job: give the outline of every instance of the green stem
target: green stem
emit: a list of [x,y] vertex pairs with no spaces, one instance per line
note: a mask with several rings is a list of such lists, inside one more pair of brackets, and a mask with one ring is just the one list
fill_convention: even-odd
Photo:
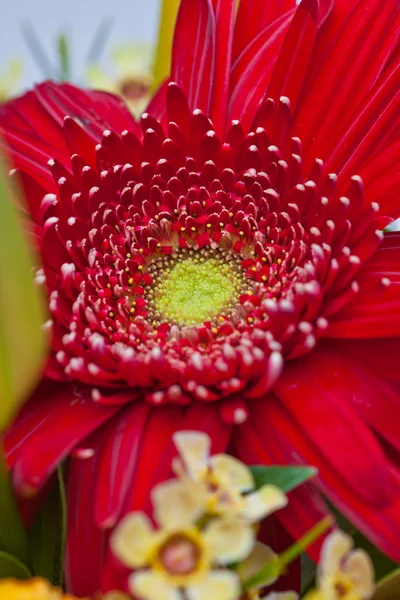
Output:
[[311,545],[333,525],[334,521],[330,515],[323,519],[294,544],[281,554],[276,562],[269,563],[262,569],[243,583],[243,591],[253,588],[274,577],[278,577],[284,571],[285,567],[297,558]]

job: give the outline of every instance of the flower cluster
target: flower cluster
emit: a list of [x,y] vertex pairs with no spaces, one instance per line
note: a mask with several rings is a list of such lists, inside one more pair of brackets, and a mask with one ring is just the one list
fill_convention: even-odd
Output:
[[[129,579],[129,586],[133,595],[144,600],[177,600],[184,597],[194,600],[206,600],[213,597],[222,600],[233,600],[239,597],[241,592],[240,576],[248,576],[255,564],[260,564],[260,557],[272,561],[277,557],[267,548],[261,551],[255,544],[255,530],[253,525],[274,511],[286,505],[287,499],[283,492],[274,486],[268,485],[253,493],[254,481],[248,468],[237,460],[225,454],[210,455],[210,439],[205,435],[195,432],[181,432],[174,436],[179,455],[174,464],[178,477],[158,485],[151,491],[157,529],[143,512],[135,512],[127,515],[117,527],[111,539],[113,553],[128,567],[135,570]],[[228,567],[246,560],[242,569],[237,572]]]
[[337,529],[326,539],[322,548],[317,579],[318,587],[307,595],[305,600],[367,600],[372,597],[374,590],[374,573],[372,561],[366,552],[360,549],[352,550],[353,544],[352,538]]

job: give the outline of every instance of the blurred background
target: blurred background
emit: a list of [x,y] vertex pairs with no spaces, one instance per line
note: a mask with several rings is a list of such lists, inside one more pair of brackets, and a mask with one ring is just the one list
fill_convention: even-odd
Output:
[[115,80],[118,60],[122,63],[121,55],[131,52],[139,47],[142,55],[148,54],[157,37],[160,0],[61,0],[50,2],[46,0],[2,0],[0,11],[2,30],[0,38],[0,92],[5,96],[11,93],[17,93],[46,77],[67,78],[76,83],[84,84],[94,73],[99,76],[99,71],[105,76]]

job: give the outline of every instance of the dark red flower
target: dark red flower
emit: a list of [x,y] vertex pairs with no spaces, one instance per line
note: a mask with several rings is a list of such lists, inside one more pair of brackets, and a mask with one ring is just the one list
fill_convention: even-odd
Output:
[[[32,233],[40,248],[44,266],[37,275],[48,291],[52,350],[44,380],[7,435],[6,444],[15,486],[21,495],[40,489],[60,462],[68,456],[69,525],[67,570],[70,589],[82,595],[119,585],[118,567],[111,566],[107,546],[109,531],[125,512],[148,505],[151,486],[168,476],[173,448],[170,435],[177,429],[200,429],[212,436],[215,452],[228,448],[249,463],[308,463],[319,467],[318,488],[383,550],[399,561],[400,513],[399,427],[400,233],[382,233],[385,226],[399,215],[399,0],[335,0],[303,0],[296,11],[293,0],[242,0],[234,26],[235,0],[183,0],[176,29],[171,80],[161,88],[138,125],[119,100],[102,92],[87,92],[71,86],[46,83],[0,109],[0,126],[28,199]],[[299,536],[327,511],[314,488],[300,488],[279,516],[290,535]]]

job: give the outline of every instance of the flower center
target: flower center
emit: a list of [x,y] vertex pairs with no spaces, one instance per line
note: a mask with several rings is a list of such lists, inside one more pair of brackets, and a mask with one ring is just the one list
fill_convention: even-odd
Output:
[[239,303],[239,297],[246,285],[244,273],[240,265],[240,259],[225,251],[215,251],[211,249],[205,249],[198,251],[182,250],[172,257],[156,259],[148,269],[153,279],[153,283],[146,294],[151,319],[157,322],[167,321],[179,325],[195,325],[214,320],[221,315],[227,316]]
[[201,550],[195,542],[183,535],[174,535],[161,547],[159,554],[159,559],[162,565],[167,572],[172,575],[188,575],[194,572],[198,565],[201,554]]

